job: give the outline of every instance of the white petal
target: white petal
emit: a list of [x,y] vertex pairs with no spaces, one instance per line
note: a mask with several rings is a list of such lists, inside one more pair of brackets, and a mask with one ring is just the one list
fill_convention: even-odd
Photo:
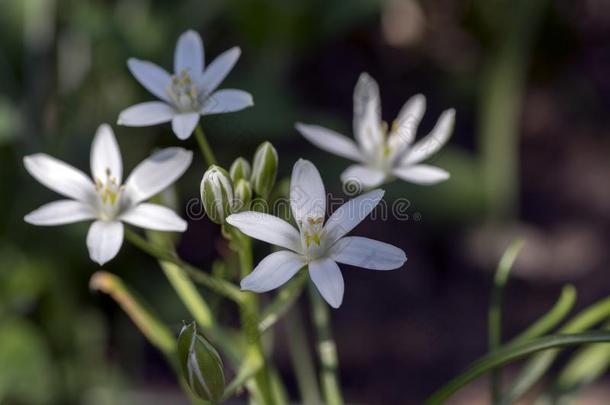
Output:
[[83,221],[95,218],[96,216],[95,212],[91,206],[82,202],[73,200],[61,200],[46,204],[24,216],[25,222],[35,225],[44,226],[59,225]]
[[187,229],[187,223],[172,210],[166,207],[160,205],[148,203],[142,203],[129,210],[120,217],[120,220],[139,227],[153,230],[183,232]]
[[229,224],[237,228],[245,234],[251,237],[271,244],[289,249],[297,252],[301,251],[300,233],[292,225],[282,219],[268,214],[252,211],[248,211],[228,216],[226,220]]
[[189,166],[192,160],[192,152],[176,147],[170,147],[155,153],[150,157],[142,162],[135,168],[126,181],[125,186],[130,199],[133,204],[140,202],[158,193],[166,188],[179,178],[186,170]]
[[304,256],[285,250],[270,254],[263,259],[250,274],[241,280],[241,289],[259,293],[266,292],[279,287],[291,279],[305,264]]
[[123,242],[124,231],[123,224],[117,221],[108,222],[104,221],[95,221],[89,229],[87,237],[87,245],[91,259],[100,265],[104,264],[116,256]]
[[342,157],[357,161],[362,161],[363,159],[362,155],[355,142],[348,138],[334,131],[319,126],[297,123],[295,126],[298,131],[309,141],[316,146],[324,150]]
[[418,94],[409,99],[402,108],[396,120],[392,126],[392,130],[388,138],[388,145],[394,156],[400,156],[414,140],[419,124],[425,112],[426,106],[426,101],[424,95]]
[[127,108],[120,113],[117,122],[120,125],[137,127],[144,126],[150,126],[170,121],[177,112],[172,106],[163,102],[155,101],[153,102],[146,102],[137,104]]
[[386,178],[386,173],[378,169],[372,168],[362,165],[352,165],[345,169],[341,175],[341,181],[344,183],[351,183],[360,190],[368,189],[382,185]]
[[98,179],[105,182],[108,172],[116,179],[117,184],[121,184],[122,180],[122,159],[120,150],[114,134],[110,126],[106,124],[101,124],[97,131],[92,144],[90,160],[91,166],[91,172],[94,179]]
[[374,270],[391,270],[401,267],[407,259],[404,251],[390,244],[363,237],[343,237],[336,242],[329,251],[330,257],[337,262]]
[[377,206],[384,194],[383,190],[377,189],[361,195],[347,202],[337,209],[329,218],[325,225],[325,243],[331,244],[349,232],[361,222]]
[[71,198],[84,202],[90,202],[95,196],[95,186],[89,177],[81,171],[59,160],[45,154],[35,154],[24,157],[24,164],[27,171],[39,182],[54,191]]
[[180,140],[184,140],[190,137],[198,123],[200,118],[199,113],[195,112],[185,113],[177,114],[173,117],[172,122],[172,128],[174,133]]
[[338,308],[342,303],[344,292],[344,281],[338,265],[331,259],[327,258],[321,258],[309,263],[308,266],[310,276],[316,287],[322,296],[332,308]]
[[449,179],[450,175],[448,172],[440,168],[428,165],[422,164],[420,165],[401,167],[394,170],[393,174],[399,178],[408,182],[423,185],[432,185]]
[[426,159],[439,150],[448,140],[453,130],[455,118],[455,110],[449,109],[442,113],[435,126],[429,134],[413,145],[411,149],[407,153],[401,163],[407,165],[418,163]]
[[174,70],[175,74],[179,74],[185,70],[193,78],[198,78],[203,71],[204,63],[204,50],[202,40],[199,34],[192,30],[190,30],[183,33],[178,39],[174,55]]
[[225,89],[214,92],[206,101],[201,110],[201,115],[206,115],[239,111],[253,105],[253,99],[250,93],[241,90],[231,89]]
[[234,47],[224,52],[212,61],[209,66],[205,69],[198,82],[201,89],[204,94],[211,94],[220,84],[226,77],[232,69],[240,56],[241,52],[240,47]]
[[151,62],[139,60],[131,57],[128,61],[128,68],[141,85],[154,95],[162,100],[170,102],[170,98],[167,90],[171,83],[171,76],[162,68]]
[[290,201],[291,209],[297,223],[305,221],[309,218],[324,218],[326,210],[326,197],[325,188],[317,168],[309,161],[300,158],[295,164],[293,168],[290,186]]
[[379,90],[377,83],[366,73],[362,73],[355,87],[354,94],[354,115],[353,119],[355,136],[363,151],[369,155],[374,154],[377,149],[384,141],[384,136],[381,130],[381,112]]

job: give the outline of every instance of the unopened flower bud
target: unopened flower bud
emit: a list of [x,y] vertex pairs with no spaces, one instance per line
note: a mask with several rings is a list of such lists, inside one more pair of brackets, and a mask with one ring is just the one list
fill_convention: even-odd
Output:
[[212,345],[200,334],[197,331],[196,322],[184,325],[178,338],[178,353],[180,366],[182,370],[187,383],[193,392],[202,399],[216,403],[223,395],[225,386],[225,382],[222,361],[218,353]]
[[251,167],[248,161],[242,157],[238,157],[232,164],[229,172],[232,180],[235,185],[241,179],[249,180],[251,175]]
[[253,168],[251,181],[255,192],[259,195],[266,198],[272,189],[275,183],[277,172],[278,160],[278,156],[276,151],[272,144],[268,142],[263,142],[257,149],[253,161]]
[[234,197],[233,212],[237,212],[245,210],[249,207],[252,197],[253,192],[250,182],[244,179],[240,179],[237,183],[234,190]]
[[231,214],[231,209],[233,202],[233,189],[231,180],[228,173],[222,168],[213,164],[205,173],[202,180],[200,188],[202,203],[205,210],[210,219],[215,223],[222,224],[227,216]]

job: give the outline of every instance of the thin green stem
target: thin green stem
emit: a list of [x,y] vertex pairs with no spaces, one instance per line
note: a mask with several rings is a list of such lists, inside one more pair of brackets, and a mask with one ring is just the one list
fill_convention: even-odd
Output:
[[[502,338],[502,304],[504,288],[508,280],[510,271],[523,245],[523,240],[517,239],[507,248],[498,265],[494,280],[494,284],[491,295],[491,300],[488,315],[489,349],[491,353],[500,347]],[[491,403],[495,404],[499,401],[501,393],[500,381],[501,377],[501,369],[492,369],[490,377],[490,385]]]
[[424,402],[424,405],[437,405],[442,404],[454,394],[462,388],[477,378],[493,369],[538,352],[551,349],[556,349],[564,347],[594,343],[610,342],[610,333],[606,331],[602,332],[590,332],[575,334],[548,336],[536,339],[532,341],[518,344],[505,346],[473,363],[468,369],[437,391]]
[[[257,295],[251,292],[242,293],[244,298],[240,304],[240,313],[242,325],[248,343],[249,349],[262,365],[260,369],[254,376],[257,392],[259,393],[264,404],[274,405],[275,401],[272,390],[269,370],[266,364],[266,359],[258,326],[259,322],[258,311],[259,305]],[[251,239],[233,228],[231,234],[233,247],[237,249],[240,267],[240,274],[242,278],[246,277],[253,269],[253,263]]]
[[186,273],[181,267],[173,263],[166,261],[160,261],[160,264],[168,280],[184,304],[195,319],[198,324],[206,330],[210,330],[214,328],[215,324],[214,318],[208,305],[203,299]]
[[287,341],[292,364],[303,405],[317,405],[322,403],[321,397],[314,364],[309,348],[301,312],[298,306],[294,306],[288,313],[286,317],[285,330],[288,338]]
[[330,321],[330,311],[328,306],[318,292],[312,282],[309,289],[313,322],[315,326],[317,338],[317,347],[321,368],[321,382],[323,389],[326,405],[343,405],[343,399],[338,374],[338,358],[336,345],[333,339]]
[[213,152],[205,135],[203,130],[200,125],[197,125],[195,129],[195,136],[200,148],[202,154],[208,166],[218,163]]
[[189,264],[184,262],[173,252],[158,246],[156,246],[128,228],[125,228],[125,238],[131,243],[146,253],[162,261],[166,261],[174,264],[180,267],[195,281],[207,287],[211,290],[225,297],[230,299],[239,304],[245,295],[235,285],[225,280],[213,276]]
[[278,293],[273,302],[268,305],[263,312],[258,326],[261,333],[262,333],[269,329],[287,313],[293,306],[299,297],[308,278],[307,272],[302,270]]
[[111,296],[121,307],[151,344],[161,351],[167,358],[172,359],[176,349],[176,339],[169,329],[160,321],[154,312],[143,303],[123,282],[118,276],[104,271],[98,271],[91,276],[90,283],[90,289],[101,291]]

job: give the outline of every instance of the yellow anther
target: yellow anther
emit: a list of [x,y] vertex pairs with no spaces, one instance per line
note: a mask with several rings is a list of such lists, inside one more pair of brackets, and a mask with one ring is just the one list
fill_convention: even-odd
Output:
[[397,120],[393,120],[392,123],[391,128],[391,132],[394,132],[398,130],[399,126],[399,124]]

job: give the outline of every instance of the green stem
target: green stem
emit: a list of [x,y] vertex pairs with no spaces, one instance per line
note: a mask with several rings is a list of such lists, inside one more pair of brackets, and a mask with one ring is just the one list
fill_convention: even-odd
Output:
[[299,297],[308,278],[307,271],[301,270],[286,286],[282,288],[273,301],[266,307],[261,316],[261,319],[258,326],[261,333],[265,332],[270,328],[288,312],[293,306]]
[[[514,0],[505,4],[511,4],[504,16],[505,27],[498,30],[502,36],[497,42],[480,76],[481,92],[479,99],[479,130],[483,184],[487,196],[490,220],[499,221],[514,218],[519,196],[519,175],[519,127],[522,104],[532,46],[535,42],[537,31],[549,1],[545,0]],[[483,0],[478,3],[487,3]]]
[[104,271],[98,271],[91,276],[90,283],[90,288],[94,290],[99,290],[111,296],[121,307],[151,344],[161,351],[164,355],[173,361],[174,354],[176,349],[176,340],[174,335],[142,301],[134,295],[118,276]]
[[[269,370],[266,364],[266,359],[261,338],[261,333],[258,327],[259,321],[258,313],[259,305],[257,295],[251,292],[244,292],[244,297],[240,305],[240,313],[242,325],[249,347],[255,357],[260,361],[262,365],[260,369],[254,376],[257,390],[260,395],[262,400],[265,405],[272,405],[276,403],[272,391]],[[236,230],[232,233],[233,244],[237,251],[240,267],[240,272],[241,278],[246,277],[253,270],[253,264],[251,239]]]
[[577,334],[548,336],[524,343],[515,345],[508,345],[486,356],[472,364],[468,369],[437,391],[424,402],[424,405],[437,405],[442,404],[454,394],[462,388],[477,378],[493,369],[538,352],[550,349],[555,349],[563,347],[593,343],[610,342],[610,333],[606,331],[604,332],[589,332]]
[[125,232],[125,238],[131,243],[146,253],[162,261],[166,261],[174,264],[180,267],[195,281],[207,287],[211,290],[225,297],[230,299],[239,304],[245,295],[236,286],[229,282],[218,278],[206,273],[199,269],[182,261],[175,253],[160,247],[152,244],[130,229],[126,227]]
[[288,338],[287,341],[291,359],[303,405],[317,405],[322,403],[313,360],[310,352],[302,317],[299,307],[295,306],[288,313],[286,319],[285,330]]
[[214,328],[214,319],[210,309],[197,290],[195,286],[188,276],[181,267],[173,263],[165,261],[159,261],[162,269],[168,280],[189,311],[200,326],[207,330]]
[[203,130],[200,125],[197,125],[195,129],[195,136],[199,145],[202,154],[204,158],[208,165],[212,165],[217,163],[215,156],[211,148],[205,135]]
[[[517,239],[507,248],[498,265],[494,280],[494,285],[492,291],[488,317],[489,351],[493,352],[501,345],[502,335],[502,309],[503,291],[508,279],[510,271],[523,245],[523,240]],[[501,377],[501,369],[492,369],[490,377],[490,383],[491,403],[495,404],[499,401],[501,393],[500,381]]]
[[320,295],[312,282],[309,289],[310,293],[311,309],[313,320],[315,326],[317,338],[317,347],[321,368],[321,379],[326,405],[343,405],[343,399],[338,374],[338,358],[336,346],[332,336],[332,332],[330,322],[330,311],[327,304]]

